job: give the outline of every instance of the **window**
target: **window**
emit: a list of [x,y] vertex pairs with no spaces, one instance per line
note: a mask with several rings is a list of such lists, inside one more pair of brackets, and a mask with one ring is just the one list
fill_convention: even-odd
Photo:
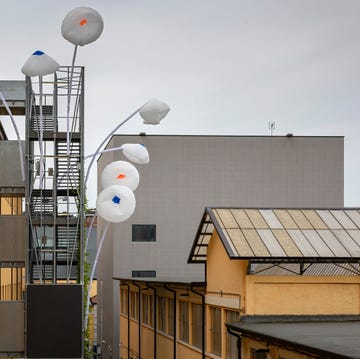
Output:
[[154,306],[153,295],[149,295],[149,324],[152,328],[153,327],[154,313]]
[[138,292],[135,292],[131,291],[130,294],[130,317],[133,319],[138,320],[139,316],[138,309],[138,300],[139,300],[138,296]]
[[174,301],[172,298],[168,298],[167,300],[168,306],[168,316],[167,314],[168,322],[168,329],[167,333],[172,336],[174,335]]
[[[234,336],[227,333],[226,346],[227,344],[227,357],[230,358],[236,358],[238,354],[237,353],[237,338]],[[232,323],[235,322],[239,322],[240,320],[240,316],[239,312],[228,310],[230,311],[226,311],[226,322]]]
[[156,225],[133,224],[132,227],[132,241],[135,242],[156,242]]
[[211,352],[219,356],[221,356],[221,349],[222,351],[221,344],[221,331],[222,327],[221,323],[221,309],[216,307],[211,307],[210,310],[210,316],[211,324],[210,328],[211,332],[210,334],[211,338]]
[[147,293],[143,293],[141,302],[142,308],[142,322],[150,326],[153,326],[153,297],[152,295]]
[[23,295],[25,288],[25,269],[20,267],[12,267],[10,268],[0,268],[0,300],[4,300],[8,301],[13,300],[23,300]]
[[141,305],[142,303],[142,322],[145,324],[149,324],[149,312],[148,307],[149,309],[148,302],[148,294],[143,293],[142,296]]
[[156,276],[156,271],[152,270],[133,270],[132,273],[132,277],[135,278],[155,278]]
[[152,278],[156,277],[156,271],[150,270],[134,270],[136,271],[132,271],[132,277],[150,278]]
[[158,330],[165,333],[166,331],[166,302],[164,297],[160,297],[159,295],[158,300]]
[[23,211],[23,202],[24,200],[22,195],[16,194],[0,194],[0,215],[21,215]]
[[202,346],[202,305],[198,304],[192,304],[192,320],[191,324],[192,328],[192,345],[197,346],[195,347],[201,348]]
[[251,353],[251,359],[267,359],[267,353],[270,351],[267,349],[256,349],[252,348],[250,349]]
[[125,288],[121,288],[120,293],[121,311],[122,314],[127,315],[128,315],[128,306],[127,293],[128,293],[126,289]]
[[179,303],[180,309],[180,339],[185,342],[189,342],[189,306],[187,302],[181,302]]

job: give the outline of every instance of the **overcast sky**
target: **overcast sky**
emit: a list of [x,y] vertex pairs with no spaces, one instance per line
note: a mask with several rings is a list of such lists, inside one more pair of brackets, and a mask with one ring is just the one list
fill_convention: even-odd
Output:
[[[130,113],[151,98],[160,98],[173,108],[162,125],[154,127],[143,125],[138,117],[123,127],[122,133],[174,134],[269,135],[268,123],[274,121],[276,125],[274,135],[338,135],[345,136],[345,206],[360,206],[360,188],[358,179],[360,172],[360,123],[360,0],[221,0],[96,0],[86,2],[63,0],[13,0],[1,3],[1,56],[0,79],[23,79],[20,69],[33,51],[42,50],[63,65],[71,64],[73,46],[62,38],[60,31],[61,22],[67,12],[76,6],[91,6],[103,16],[105,27],[102,35],[95,43],[79,48],[77,64],[86,66],[86,154],[93,153],[105,135]],[[94,178],[88,186],[91,193],[97,191]],[[88,192],[90,205],[94,206],[95,196]]]

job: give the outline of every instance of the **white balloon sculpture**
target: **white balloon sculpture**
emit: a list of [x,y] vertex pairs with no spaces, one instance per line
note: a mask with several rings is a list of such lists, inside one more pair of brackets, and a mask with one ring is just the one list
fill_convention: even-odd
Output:
[[46,75],[51,74],[57,71],[60,66],[55,60],[41,51],[37,50],[32,54],[23,66],[21,70],[23,74],[29,77],[38,76],[39,78],[39,138],[40,160],[40,190],[43,186],[44,170],[43,138],[43,123],[42,100],[42,94],[43,90],[42,81],[42,76]]
[[101,175],[101,181],[104,188],[114,185],[121,185],[129,187],[133,191],[138,187],[139,181],[139,174],[135,166],[128,162],[124,161],[114,161],[105,167]]
[[149,154],[147,148],[142,144],[133,144],[129,143],[131,144],[123,144],[121,147],[123,153],[126,158],[135,163],[140,164],[148,164],[149,162]]
[[77,7],[68,12],[63,20],[61,28],[61,32],[63,37],[70,42],[75,45],[83,46],[87,44],[91,43],[98,39],[102,32],[104,27],[103,20],[100,14],[95,10],[91,8],[87,7]]
[[23,74],[30,77],[37,76],[42,76],[53,73],[59,69],[60,65],[56,61],[49,56],[43,52],[38,50],[31,55],[23,66],[21,70]]
[[97,40],[103,31],[104,24],[101,15],[94,9],[87,7],[77,7],[68,12],[63,21],[61,27],[61,31],[62,35],[66,40],[75,45],[71,68],[68,92],[67,111],[67,154],[70,155],[70,122],[69,124],[71,94],[72,82],[75,64],[76,55],[78,46],[83,46]]
[[161,120],[165,117],[170,110],[170,108],[166,103],[156,99],[152,99],[147,103],[143,106],[139,112],[140,115],[143,119],[143,123],[146,124],[150,124],[155,125],[159,124]]
[[125,221],[134,213],[136,204],[135,197],[131,189],[125,186],[119,185],[112,185],[105,188],[98,196],[96,202],[96,207],[98,215],[107,221],[113,223],[117,223]]

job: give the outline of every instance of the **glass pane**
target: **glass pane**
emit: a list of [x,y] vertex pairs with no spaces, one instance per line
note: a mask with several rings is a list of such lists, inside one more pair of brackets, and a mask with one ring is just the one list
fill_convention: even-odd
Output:
[[186,342],[189,342],[189,312],[188,303],[186,302],[180,302],[180,339]]
[[166,305],[165,298],[163,297],[158,297],[158,330],[162,332],[166,332]]
[[191,322],[192,328],[192,345],[197,346],[195,347],[201,348],[202,346],[202,305],[198,304],[192,304],[192,324]]
[[169,298],[167,299],[168,303],[168,331],[167,333],[172,336],[174,335],[174,300]]
[[133,224],[132,227],[132,241],[135,242],[155,242],[156,240],[156,225]]
[[212,307],[211,309],[210,307],[211,317],[211,352],[219,356],[221,356],[221,309],[219,308]]

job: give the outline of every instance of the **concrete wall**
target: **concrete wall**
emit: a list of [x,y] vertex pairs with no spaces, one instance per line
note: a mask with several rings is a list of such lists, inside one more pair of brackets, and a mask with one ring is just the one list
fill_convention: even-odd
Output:
[[25,216],[0,216],[1,239],[0,240],[0,262],[25,262],[25,253],[27,226],[27,222]]
[[[19,149],[17,141],[0,141],[0,169],[1,167],[0,176],[0,188],[5,187],[13,188],[16,187],[24,187],[25,185],[24,181],[22,181],[20,162],[19,155]],[[24,142],[23,144],[23,150],[24,148]]]
[[[150,154],[150,165],[135,165],[140,173],[140,184],[136,192],[137,209],[131,219],[122,224],[112,225],[113,232],[107,239],[98,273],[103,279],[103,292],[99,296],[109,298],[114,302],[103,306],[103,327],[114,328],[115,332],[102,337],[112,345],[114,354],[118,349],[118,341],[117,324],[119,316],[118,289],[110,284],[114,277],[130,278],[133,270],[155,270],[158,279],[170,278],[182,280],[186,279],[195,281],[204,280],[204,265],[187,264],[187,259],[205,206],[294,207],[343,207],[344,179],[344,144],[343,137],[295,137],[259,136],[132,136],[114,136],[107,148],[117,147],[125,143],[144,143]],[[151,243],[132,243],[131,238],[131,224],[156,224],[157,240]],[[104,153],[98,163],[98,178],[106,165],[115,160],[126,160],[120,152]]]
[[0,316],[1,320],[0,331],[0,356],[2,356],[1,353],[19,353],[24,352],[24,330],[25,332],[24,323],[24,301],[3,301],[5,302],[0,301]]

